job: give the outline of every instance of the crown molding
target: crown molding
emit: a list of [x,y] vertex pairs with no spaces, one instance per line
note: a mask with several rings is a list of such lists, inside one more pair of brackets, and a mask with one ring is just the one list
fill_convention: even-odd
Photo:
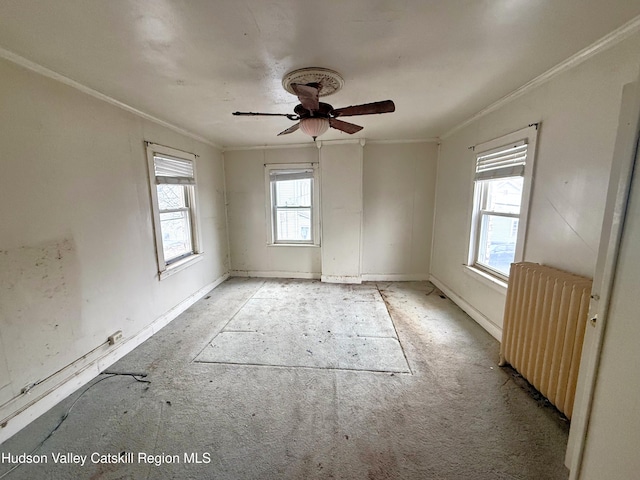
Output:
[[153,116],[127,104],[69,78],[50,69],[3,48],[0,47],[0,57],[6,60],[16,64],[26,69],[69,86],[86,94],[124,110],[144,119],[162,126],[180,134],[216,148],[222,150],[221,146],[201,136]]
[[224,147],[222,150],[223,153],[227,152],[238,151],[244,151],[267,150],[285,149],[306,148],[318,148],[315,142],[311,143],[290,144],[274,145],[241,146],[233,147]]
[[374,144],[405,144],[428,143],[436,143],[440,142],[440,139],[436,137],[421,139],[377,140],[374,140],[362,138],[352,139],[325,140],[318,139],[316,143],[305,143],[291,144],[273,145],[251,146],[226,147],[222,149],[223,152],[232,151],[266,150],[300,148],[307,148],[316,147],[317,149],[318,144],[325,146],[345,144],[358,144],[365,140],[367,145]]
[[480,118],[500,108],[506,104],[523,95],[563,73],[575,67],[596,55],[610,48],[636,33],[640,30],[640,16],[638,16],[567,59],[503,97],[456,126],[444,133],[440,138],[445,139]]
[[296,148],[319,148],[319,146],[327,145],[348,144],[355,144],[360,143],[360,141],[365,139],[356,138],[356,139],[323,140],[318,139],[316,143],[312,141],[304,143],[273,145],[251,146],[226,147],[222,149],[223,153],[229,151],[267,150],[287,149]]
[[441,140],[437,137],[431,137],[423,139],[408,139],[386,140],[367,140],[367,144],[406,144],[429,143],[437,143]]

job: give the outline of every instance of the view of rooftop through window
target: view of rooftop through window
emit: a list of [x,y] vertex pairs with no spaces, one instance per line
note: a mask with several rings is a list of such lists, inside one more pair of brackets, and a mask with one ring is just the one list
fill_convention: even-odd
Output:
[[482,186],[484,197],[484,207],[481,211],[481,234],[477,262],[494,269],[505,275],[509,274],[510,264],[514,261],[518,227],[523,185],[523,176],[486,180],[482,182]]

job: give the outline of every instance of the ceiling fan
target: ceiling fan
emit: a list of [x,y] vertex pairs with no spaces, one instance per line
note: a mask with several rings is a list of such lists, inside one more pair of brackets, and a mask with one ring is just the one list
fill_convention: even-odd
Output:
[[[318,101],[320,96],[333,93],[338,89],[334,87],[329,93],[323,93],[323,82],[315,82],[301,83],[291,82],[284,85],[285,88],[297,96],[300,102],[294,109],[294,114],[246,112],[232,112],[237,116],[283,116],[298,123],[282,131],[278,135],[290,134],[300,129],[314,139],[326,132],[329,127],[351,134],[358,132],[364,127],[341,120],[337,117],[341,117],[389,113],[395,111],[394,101],[388,100],[340,108],[334,109],[332,105]],[[326,78],[328,70],[324,69],[323,74]]]

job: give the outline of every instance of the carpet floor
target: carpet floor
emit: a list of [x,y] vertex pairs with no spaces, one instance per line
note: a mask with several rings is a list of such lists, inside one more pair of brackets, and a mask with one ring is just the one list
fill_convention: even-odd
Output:
[[316,281],[232,278],[215,289],[150,339],[108,369],[112,373],[147,373],[143,383],[128,375],[102,375],[57,405],[1,446],[2,455],[29,453],[47,462],[26,464],[11,471],[11,462],[0,463],[0,478],[13,479],[316,479],[525,479],[566,480],[569,474],[563,463],[569,423],[510,369],[497,367],[499,344],[429,282],[366,283],[362,285],[331,285]]

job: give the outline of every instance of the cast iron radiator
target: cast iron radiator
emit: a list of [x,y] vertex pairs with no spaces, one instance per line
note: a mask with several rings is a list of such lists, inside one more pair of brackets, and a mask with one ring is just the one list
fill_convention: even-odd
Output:
[[587,278],[535,263],[523,262],[511,264],[505,307],[502,342],[500,349],[500,365],[510,364],[570,420],[572,412],[578,372],[587,319],[592,281]]

